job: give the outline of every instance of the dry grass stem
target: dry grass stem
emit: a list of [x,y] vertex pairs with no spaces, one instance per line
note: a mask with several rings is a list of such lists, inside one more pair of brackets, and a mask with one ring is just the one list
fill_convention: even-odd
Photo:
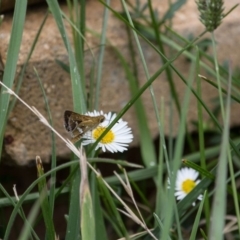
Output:
[[139,219],[132,210],[128,207],[126,208],[127,204],[126,206],[124,205],[125,208],[127,212],[124,211],[119,209],[118,210],[133,220],[149,233],[154,239],[156,239],[154,235],[152,233],[148,228],[144,220],[136,202],[131,187],[127,174],[125,170],[126,169],[123,169],[126,181],[126,184],[123,180],[114,170],[114,173],[117,177],[132,200],[137,211],[140,217]]
[[13,186],[13,191],[17,201],[19,201],[18,192],[17,194],[16,185],[15,183]]

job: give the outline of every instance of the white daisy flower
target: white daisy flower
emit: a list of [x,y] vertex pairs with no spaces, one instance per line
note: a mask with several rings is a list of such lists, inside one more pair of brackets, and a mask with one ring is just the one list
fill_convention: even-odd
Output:
[[[113,153],[114,152],[122,152],[127,149],[128,146],[131,141],[132,143],[133,137],[131,128],[128,127],[126,122],[121,119],[118,120],[118,121],[110,130],[100,141],[96,147],[96,150],[101,147],[104,153],[107,150]],[[116,117],[117,115],[110,112],[108,114],[104,114],[103,111],[97,112],[99,111],[94,110],[94,112],[88,112],[84,115],[92,116],[96,116],[103,115],[106,119],[101,123],[94,129],[84,134],[82,144],[85,145],[91,144],[95,142],[101,135],[110,124]]]
[[[178,169],[177,176],[175,186],[175,191],[176,189],[175,195],[177,199],[178,200],[182,200],[187,194],[191,192],[194,187],[201,181],[199,180],[197,180],[199,173],[196,171],[194,169],[185,167],[179,170]],[[200,200],[202,200],[203,196],[202,194],[200,195],[199,195],[197,199]],[[195,202],[194,201],[192,205],[195,206]],[[170,183],[169,179],[168,178],[168,183]]]

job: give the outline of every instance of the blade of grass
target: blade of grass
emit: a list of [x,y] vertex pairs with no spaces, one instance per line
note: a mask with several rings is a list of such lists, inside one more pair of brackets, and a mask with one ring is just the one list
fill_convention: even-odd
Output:
[[73,178],[71,182],[70,202],[69,209],[69,216],[70,218],[68,219],[67,230],[65,238],[67,240],[77,239],[75,240],[81,239],[80,236],[80,217],[81,211],[80,213],[79,198],[79,194],[75,194],[79,191],[80,181],[80,172],[78,167],[76,172],[74,168],[71,172],[73,174]]
[[[240,220],[239,203],[239,199],[238,201],[239,195],[237,192],[237,189],[235,180],[233,164],[232,160],[232,156],[229,148],[227,148],[227,152],[230,175],[231,182],[232,188],[227,188],[233,196],[236,214],[237,215],[237,219]],[[231,69],[229,69],[229,81],[227,95],[226,110],[225,125],[226,123],[225,127],[226,129],[229,123],[230,109],[230,103],[231,89],[232,77]],[[238,220],[238,231],[240,234],[240,224]],[[229,134],[228,130],[225,131]],[[224,142],[224,139],[223,140]]]
[[[204,135],[203,122],[203,118],[202,107],[199,101],[197,102],[198,114],[198,126],[199,138],[200,154],[201,152],[200,157],[201,167],[205,169],[207,168],[206,163],[205,150]],[[206,199],[204,202],[204,211],[207,224],[206,225],[207,227],[210,226],[210,205],[209,201],[208,192],[206,192]],[[197,94],[198,94],[200,98],[202,98],[201,93],[201,81],[199,77],[197,77]],[[199,73],[199,64],[197,67],[197,73]]]
[[[160,237],[160,232],[162,231],[163,225],[162,221],[161,220],[157,214],[153,213],[153,214],[155,221],[158,225],[156,226],[159,226],[155,228],[153,232],[156,236]],[[167,240],[171,240],[170,236],[168,236]]]
[[[9,195],[5,198],[0,198],[0,207],[12,206],[16,206],[12,204],[15,203],[16,199],[15,197]],[[29,193],[25,199],[24,200],[23,204],[28,204],[30,202],[35,200],[39,198],[39,193],[37,192],[32,192],[34,193]],[[62,189],[61,194],[66,193],[70,192],[69,191],[69,189],[70,188],[66,187]],[[57,192],[58,192],[59,188],[58,187],[55,191],[55,196]],[[0,191],[1,189],[1,183],[0,185]]]
[[75,23],[76,29],[80,30],[81,35],[78,34],[75,30],[75,28],[72,28],[73,34],[76,63],[78,68],[78,72],[80,73],[80,77],[82,85],[84,97],[86,100],[85,83],[85,78],[84,59],[84,39],[81,37],[85,35],[85,21],[86,21],[85,17],[86,13],[85,14],[86,8],[86,1],[84,0],[74,0],[73,3],[73,16],[75,16]]
[[[149,150],[148,155],[145,155],[145,162],[146,166],[152,165],[150,166],[156,165],[156,156],[155,152],[153,148],[153,144],[149,137],[149,131],[145,131],[145,133],[148,138],[145,139],[149,142],[144,142],[148,144]],[[138,49],[142,63],[146,77],[147,82],[150,77],[150,76],[147,65],[145,59],[142,49],[137,33],[133,30],[132,32],[135,39],[136,45]],[[154,108],[155,113],[158,124],[160,134],[161,134],[161,130],[160,119],[158,111],[158,109],[154,92],[152,85],[151,83],[149,86],[149,90],[151,95],[152,101]],[[134,26],[126,4],[124,0],[122,0],[122,3],[129,22],[129,23],[132,27],[134,30]],[[133,85],[135,81],[132,80],[130,85],[132,90],[133,96],[136,92],[137,86],[135,85],[136,86]],[[145,117],[145,119],[139,119],[139,121],[145,120],[146,122],[146,116],[144,116],[145,114],[139,117]],[[136,104],[136,109],[137,107],[139,112],[141,107],[143,106],[139,105],[138,107]],[[144,126],[141,124],[144,123],[142,121],[140,126],[139,124],[139,128],[140,127]],[[166,72],[168,68],[168,66],[167,65],[166,68]],[[137,103],[141,104],[141,102]],[[128,78],[131,79],[133,78]]]
[[[15,93],[16,91],[17,95],[21,87],[25,72],[30,59],[37,43],[40,35],[47,19],[49,14],[49,12],[47,11],[40,26],[34,39],[33,42],[23,66],[16,82],[17,82],[17,85],[15,89]],[[10,112],[11,112],[15,105],[16,101],[15,97],[10,103],[10,105],[8,111],[8,116]]]
[[217,56],[216,42],[215,37],[214,31],[212,32],[211,33],[212,44],[213,50],[214,61],[216,76],[218,88],[219,102],[220,102],[221,116],[223,120],[225,117],[225,112],[223,102],[223,100],[221,88],[221,83],[220,79],[219,66]]
[[84,87],[81,81],[81,80],[76,63],[76,62],[66,31],[64,26],[62,17],[61,10],[57,1],[55,0],[47,0],[48,5],[50,9],[57,24],[59,31],[61,34],[64,43],[69,55],[70,71],[72,87],[73,98],[74,110],[78,112],[82,113],[86,112],[86,102],[84,92]]
[[180,216],[184,215],[186,210],[190,207],[195,200],[196,202],[197,197],[205,190],[207,190],[208,186],[212,183],[213,180],[206,177],[204,178],[203,178],[199,184],[195,187],[194,188],[186,197],[177,204],[179,215]]
[[[100,49],[98,61],[97,74],[96,84],[95,99],[95,105],[94,103],[95,110],[97,110],[99,106],[99,102],[100,88],[102,74],[103,62],[104,55],[105,49],[106,39],[106,35],[108,19],[109,11],[105,6],[103,16],[102,30],[100,42]],[[110,5],[110,0],[106,0],[106,4],[109,5]]]
[[[222,108],[223,119],[224,117],[224,123],[222,141],[219,159],[219,164],[217,169],[216,184],[216,191],[214,195],[213,206],[213,210],[211,215],[213,220],[211,224],[209,232],[209,238],[212,239],[223,239],[222,229],[223,229],[225,221],[226,201],[226,191],[227,169],[227,164],[229,149],[229,130],[230,108],[230,102],[231,82],[231,78],[229,81],[228,96],[227,94],[226,112]],[[221,94],[219,97],[222,98]]]
[[[26,221],[24,221],[24,225],[22,229],[20,234],[19,235],[18,240],[28,239],[32,240],[34,239],[30,234],[31,228],[32,230],[32,224],[33,226],[34,222],[36,219],[39,212],[40,206],[40,199],[37,199],[30,212]],[[38,236],[33,236],[38,240],[39,240]]]
[[[48,201],[47,187],[47,183],[46,178],[43,178],[39,181],[38,186],[40,197],[40,199],[39,197],[42,213],[44,220],[46,231],[46,238],[49,239],[54,239],[55,237],[55,230],[52,215],[52,211],[50,207],[50,205]],[[38,177],[40,177],[44,174],[44,170],[42,164],[41,158],[38,155],[36,158],[36,165],[37,169]],[[22,239],[27,239],[25,238],[19,238]]]
[[[174,214],[177,230],[178,235],[178,239],[183,239],[181,228],[180,220],[178,210],[176,203],[176,201],[174,201],[174,207],[173,205]],[[197,71],[198,67],[198,64],[194,65],[193,63],[190,69],[189,79],[193,79],[196,77],[193,75],[197,75],[194,73],[199,71]],[[197,54],[196,57],[196,63],[200,62],[199,61],[199,54]],[[175,164],[176,165],[176,161],[175,163],[173,161],[173,169]],[[186,135],[187,133],[187,128],[186,129]],[[182,111],[181,114],[184,114]],[[196,47],[197,51],[198,53],[198,50]],[[177,160],[177,158],[174,159]],[[178,167],[177,170],[179,167],[178,165]],[[187,126],[187,124],[185,125]]]
[[98,180],[98,184],[99,190],[104,197],[103,199],[103,203],[104,203],[110,218],[111,218],[111,222],[113,222],[115,223],[117,228],[118,228],[118,232],[122,233],[121,234],[121,236],[127,237],[128,235],[128,234],[121,216],[118,210],[117,209],[116,202],[111,195],[108,189],[105,185],[100,176],[96,179]]
[[[121,236],[122,234],[116,222],[112,221],[112,217],[111,214],[110,214],[103,209],[104,218],[106,221],[107,222],[111,223],[111,226],[116,233],[116,235]],[[127,238],[123,238],[124,240]],[[118,239],[119,240],[122,238]]]
[[229,165],[230,176],[231,182],[231,190],[228,186],[228,193],[229,191],[232,193],[234,202],[235,210],[237,218],[238,229],[239,235],[240,233],[240,216],[239,203],[240,195],[237,190],[235,174],[234,173],[234,169],[233,165],[232,158],[230,151],[228,151]]
[[[9,205],[15,207],[16,205],[17,197],[15,196],[16,197],[11,197],[1,184],[0,185],[0,189],[6,197],[5,201],[1,197],[0,201],[1,199],[0,207],[2,208]],[[35,237],[35,239],[39,240],[39,239],[36,233],[32,227],[31,226],[30,222],[28,221],[22,208],[19,209],[19,214],[20,216],[23,220],[26,225],[28,225],[28,227],[31,231],[33,237]],[[7,205],[6,203],[8,200],[9,204]]]
[[[153,10],[152,4],[151,0],[148,0],[148,6],[151,18],[152,23],[152,27],[154,31],[157,43],[158,48],[159,46],[159,50],[162,54],[160,56],[163,63],[167,63],[167,59],[163,56],[167,55],[165,53],[165,50],[163,46],[163,40],[162,42],[161,37],[163,34],[161,33],[161,29],[159,32],[159,26],[156,20],[156,16]],[[170,89],[172,97],[173,97],[179,116],[180,114],[180,106],[178,96],[173,80],[171,69],[172,68],[168,67],[166,69],[166,73],[169,84]],[[167,16],[166,14],[164,17]]]
[[17,214],[20,208],[24,201],[28,196],[30,192],[38,183],[40,181],[48,176],[52,174],[53,171],[55,171],[55,172],[68,167],[72,165],[73,164],[72,162],[68,162],[68,163],[63,164],[59,166],[54,169],[50,170],[49,172],[45,173],[36,180],[31,183],[30,185],[26,190],[20,197],[19,200],[15,206],[9,219],[9,221],[7,225],[7,227],[5,231],[4,240],[6,240],[8,239],[13,226],[13,224],[15,220]]
[[204,193],[202,201],[198,209],[198,211],[193,225],[191,233],[189,240],[195,240],[196,238],[197,231],[199,226],[200,219],[203,207],[206,196],[206,190],[205,193]]
[[[174,192],[175,191],[176,173],[180,166],[180,160],[182,155],[184,140],[185,130],[186,118],[188,110],[188,108],[190,100],[190,95],[191,91],[188,86],[192,86],[193,81],[194,77],[192,75],[187,83],[186,89],[185,92],[183,104],[181,109],[179,131],[177,137],[175,150],[174,154],[173,163],[172,173],[174,173],[169,176],[170,178],[170,187],[168,203],[166,207],[166,211],[167,213],[164,219],[164,226],[163,231],[161,235],[162,238],[165,239],[167,238],[169,230],[171,226],[173,215],[172,217],[173,212],[173,208],[175,199]],[[199,51],[195,51],[197,52],[196,56],[197,60],[199,56]]]
[[[27,4],[27,0],[23,0],[21,1],[16,1],[15,7],[14,10],[13,20],[10,40],[8,49],[7,53],[7,57],[4,72],[3,79],[3,83],[5,83],[8,87],[12,88],[14,80],[17,64],[18,57],[21,43],[24,24],[26,13]],[[4,94],[5,89],[1,88],[0,91],[0,157],[2,154],[2,146],[5,126],[6,124],[10,97],[9,94]]]
[[[156,165],[156,156],[154,147],[150,131],[148,126],[148,122],[145,110],[140,96],[136,101],[134,106],[135,106],[137,116],[138,126],[141,131],[139,131],[139,135],[140,147],[143,160],[145,166],[148,167]],[[131,93],[131,95],[135,95],[137,93],[139,86],[138,88],[137,80],[134,76],[134,74],[129,67],[129,65],[126,61],[123,56],[118,50],[118,49],[114,48],[115,51],[117,55],[120,60],[126,74],[126,78],[128,79]]]
[[[53,127],[53,124],[52,117],[45,90],[42,83],[41,79],[39,77],[38,73],[34,67],[34,70],[37,77],[43,96],[45,103],[48,115],[49,122],[52,127]],[[53,216],[54,206],[54,200],[55,190],[56,174],[57,173],[53,172],[50,181],[50,189],[49,202],[52,214]],[[52,142],[52,146],[51,163],[51,169],[54,169],[56,166],[56,137],[54,133],[52,132],[51,131]]]
[[95,217],[93,208],[92,199],[90,191],[88,178],[87,159],[83,148],[82,145],[79,151],[81,156],[79,159],[79,165],[81,173],[81,180],[79,192],[80,197],[81,222],[80,220],[81,226],[81,235],[82,239],[87,240],[92,240],[96,239],[95,220]]
[[[181,161],[183,162],[183,164],[194,169],[199,172],[202,176],[206,177],[212,180],[215,180],[215,176],[205,168],[203,168],[200,166],[192,162],[185,159]],[[200,155],[201,157],[201,152]]]
[[[202,79],[207,82],[211,85],[217,89],[218,88],[217,84],[212,81],[201,75],[198,76],[202,78],[200,79]],[[232,95],[234,94],[231,94],[231,98],[237,102],[240,103],[240,98],[237,98],[239,97]],[[223,88],[221,88],[221,92],[224,92],[222,93],[227,94],[227,91]]]
[[[63,40],[69,55],[70,70],[72,89],[73,99],[74,111],[82,113],[86,112],[86,100],[84,92],[85,92],[84,80],[80,77],[78,69],[74,55],[64,26],[62,17],[61,10],[56,0],[46,0],[57,24]],[[69,217],[68,221],[67,230],[66,240],[78,239],[80,230],[80,223],[79,214],[75,214],[80,212],[79,205],[79,196],[74,193],[78,192],[80,181],[80,172],[76,171],[72,184],[70,199]],[[81,7],[85,8],[85,2]],[[75,173],[74,169],[71,170]]]
[[91,179],[91,190],[93,202],[93,206],[95,219],[95,222],[96,236],[101,236],[101,238],[102,240],[106,240],[108,239],[106,229],[104,222],[103,211],[100,199],[100,194],[98,193],[97,186],[96,177],[92,172],[90,173]]
[[[162,209],[164,209],[164,204],[166,201],[166,188],[164,184],[164,177],[163,175],[165,170],[164,167],[164,151],[163,146],[164,146],[160,140],[159,143],[159,155],[158,166],[157,179],[157,183],[156,206],[155,213],[162,219],[164,215]],[[165,106],[163,99],[161,102],[161,106],[160,110],[161,120],[163,128],[163,132],[164,130],[164,114],[165,110],[164,106]],[[157,226],[157,224],[159,221],[156,217],[155,219],[155,226]],[[161,134],[165,135],[164,132]],[[168,173],[170,170],[169,168]]]

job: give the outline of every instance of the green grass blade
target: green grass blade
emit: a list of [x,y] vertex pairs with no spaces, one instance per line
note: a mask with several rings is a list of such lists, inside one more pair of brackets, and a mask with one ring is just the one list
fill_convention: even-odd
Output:
[[[34,39],[31,47],[27,56],[26,61],[25,61],[18,78],[16,82],[17,82],[17,85],[14,91],[17,95],[21,87],[23,79],[24,79],[24,75],[28,64],[34,50],[40,35],[47,19],[49,14],[48,10],[40,26]],[[16,102],[16,99],[13,99],[10,103],[9,110],[8,108],[8,113],[10,113],[14,107]]]
[[[202,77],[200,78],[207,82],[215,88],[217,89],[218,87],[218,85],[212,81],[203,76],[200,75],[199,77]],[[231,93],[231,98],[237,102],[240,103],[240,98],[232,94]],[[227,91],[223,88],[221,88],[221,92],[224,92],[222,93],[227,94]]]
[[70,218],[68,218],[67,230],[65,239],[68,240],[77,239],[75,240],[81,239],[80,236],[80,213],[79,198],[79,194],[75,194],[79,192],[80,180],[80,172],[78,169],[74,175],[71,184],[70,201],[69,210],[69,214]]
[[[35,73],[37,77],[41,90],[42,91],[44,100],[48,115],[49,122],[52,127],[53,127],[53,122],[51,113],[46,93],[41,80],[35,68],[34,69]],[[51,176],[50,185],[50,190],[49,200],[50,208],[53,216],[54,206],[55,188],[56,177],[56,173],[54,171]],[[51,162],[51,169],[54,169],[56,166],[57,157],[56,154],[56,137],[54,133],[52,131],[51,133],[52,143]]]
[[[12,88],[16,71],[18,57],[21,43],[24,24],[26,12],[27,4],[27,0],[24,0],[20,1],[16,1],[14,11],[12,27],[10,40],[8,50],[6,62],[4,72],[3,79],[3,83],[4,83],[10,88]],[[9,94],[4,94],[5,89],[2,86],[0,93],[0,157],[2,154],[2,148],[3,138],[5,126],[7,120],[7,116],[9,104],[10,97]]]
[[91,172],[91,189],[93,202],[94,214],[95,218],[95,222],[96,236],[101,236],[101,238],[102,240],[106,240],[108,239],[106,229],[104,222],[103,212],[101,203],[100,199],[100,195],[98,191],[97,186],[96,178],[95,174]]
[[68,38],[67,33],[64,26],[62,17],[61,10],[56,0],[47,0],[47,2],[57,24],[59,31],[60,32],[66,48],[68,52],[69,56],[70,70],[71,79],[72,87],[73,100],[74,108],[75,111],[82,113],[86,112],[86,100],[84,94],[84,87],[82,84],[75,58]]
[[[82,36],[86,35],[85,34],[85,23],[86,19],[85,18],[86,4],[85,0],[74,0],[73,3],[73,10],[72,8],[73,14],[71,15],[75,16],[75,27],[77,28],[72,27],[75,54],[76,62],[78,69],[79,74],[80,72],[80,77],[83,89],[83,93],[86,98],[86,94],[84,86],[85,86],[85,78],[84,59],[84,40]],[[78,34],[77,30],[82,34]]]
[[[184,100],[182,105],[181,112],[180,116],[181,116],[180,120],[179,131],[177,137],[174,155],[173,162],[172,175],[169,176],[171,185],[170,186],[168,203],[166,207],[166,213],[167,213],[165,218],[163,230],[161,237],[164,239],[166,239],[168,235],[168,232],[170,228],[172,221],[173,208],[175,200],[174,197],[175,186],[176,178],[176,174],[180,166],[180,160],[182,155],[184,140],[186,121],[186,117],[188,112],[188,108],[190,100],[190,94],[191,92],[188,86],[192,86],[193,81],[194,77],[192,75],[189,80],[186,87]],[[198,51],[197,53],[197,59],[198,57]]]
[[[10,197],[0,198],[0,207],[12,206],[16,206],[12,204],[12,201],[16,202],[16,198],[10,196],[11,199],[8,198]],[[39,193],[37,192],[32,192],[34,193],[29,193],[24,199],[23,204],[26,204],[39,198]],[[60,190],[60,188],[56,188],[55,193],[56,197],[60,195],[61,194],[68,193],[70,188],[66,187]],[[0,191],[1,189],[1,183],[0,185]]]
[[81,235],[82,239],[91,240],[97,239],[96,237],[95,222],[95,218],[90,190],[88,178],[88,176],[87,159],[83,147],[81,147],[79,151],[80,151],[81,156],[79,160],[79,165],[81,173],[81,180],[79,193],[80,195],[80,199],[81,219]]
[[[52,216],[52,212],[48,201],[47,184],[46,178],[43,178],[39,181],[38,186],[40,197],[40,199],[39,197],[42,213],[44,219],[46,231],[46,235],[47,239],[54,239],[55,237],[55,230]],[[37,156],[36,159],[36,165],[38,174],[38,178],[39,177],[43,176],[44,172],[43,165],[42,167],[42,162],[39,156]]]
[[[107,26],[108,20],[109,10],[105,6],[103,16],[102,30],[101,33],[100,45],[100,49],[98,61],[97,74],[96,84],[95,99],[95,103],[94,105],[96,110],[98,109],[99,103],[100,89],[102,73],[103,65],[103,61],[105,49],[106,39]],[[110,4],[110,0],[106,0],[106,4],[108,5]]]
[[[11,197],[1,184],[0,183],[0,188],[1,192],[7,197],[5,199],[1,198],[0,201],[0,208],[2,208],[9,205],[15,207],[16,205],[16,197]],[[19,209],[19,214],[20,216],[23,220],[25,224],[28,228],[29,229],[28,232],[28,234],[30,229],[32,236],[36,237],[34,238],[38,240],[40,240],[39,239],[36,233],[33,229],[29,221],[28,221],[22,208]],[[8,202],[10,204],[5,204]]]
[[[163,145],[160,140],[159,143],[159,154],[158,167],[157,180],[157,184],[156,205],[155,213],[162,219],[162,218],[164,215],[162,209],[164,209],[164,205],[166,201],[166,190],[164,182],[164,170],[165,172],[164,166],[168,166],[166,165],[164,165],[164,152]],[[164,105],[162,102],[160,111],[161,113],[161,122],[163,123],[164,121]],[[159,223],[158,219],[155,218],[155,226],[157,225],[157,221]],[[164,135],[164,131],[162,134]],[[164,127],[164,124],[162,124],[163,125]]]
[[[183,162],[183,164],[194,169],[199,172],[202,176],[206,177],[212,180],[215,180],[215,176],[205,168],[203,168],[200,166],[192,162],[187,160],[188,159],[185,159],[181,162]],[[202,153],[200,151],[200,157]]]
[[[198,114],[198,127],[199,137],[200,153],[201,151],[200,159],[201,167],[205,169],[207,169],[206,159],[205,152],[204,130],[203,127],[204,123],[202,122],[204,121],[203,118],[202,106],[200,102],[200,101],[197,102]],[[208,196],[208,194],[206,191],[206,198],[204,206],[204,210],[206,221],[207,222],[206,226],[209,226],[210,224],[210,204]],[[200,98],[202,98],[201,89],[201,81],[200,77],[197,77],[197,93]],[[197,65],[197,73],[199,73],[200,72],[199,65]]]
[[25,192],[20,196],[19,195],[19,200],[15,206],[9,219],[9,221],[5,232],[4,239],[5,240],[7,240],[9,237],[11,231],[17,214],[21,206],[25,200],[28,196],[30,192],[38,183],[40,181],[50,175],[51,175],[53,171],[57,172],[58,171],[65,168],[69,168],[69,166],[71,166],[76,163],[69,162],[59,166],[54,169],[50,170],[49,172],[45,173],[36,180],[32,182]]
[[198,209],[198,211],[193,225],[191,234],[189,240],[195,240],[196,238],[197,231],[199,226],[200,219],[203,207],[206,196],[206,191],[205,191],[202,201]]
[[[229,129],[230,103],[231,79],[229,82],[229,86],[226,107],[226,115],[222,117],[224,117],[224,126],[222,138],[222,141],[219,159],[219,164],[217,170],[216,182],[215,187],[216,187],[216,191],[214,195],[213,206],[212,219],[214,219],[215,220],[211,222],[211,225],[209,233],[209,239],[223,239],[223,235],[222,232],[224,225],[225,221],[226,201],[226,188],[227,172],[227,168],[228,152],[230,151],[228,141],[229,143]],[[222,113],[225,113],[224,109]]]
[[[40,206],[40,201],[41,200],[37,199],[30,212],[28,216],[28,219],[24,221],[24,225],[22,229],[20,234],[19,235],[18,240],[28,239],[32,240],[34,239],[32,235],[31,234],[32,226],[34,223],[36,219],[39,212]],[[35,235],[34,237],[38,240],[39,240],[38,236]]]
[[[62,17],[61,10],[56,0],[47,0],[47,2],[53,15],[55,19],[69,55],[69,59],[70,71],[72,87],[73,100],[74,110],[81,113],[86,113],[86,100],[84,92],[85,92],[85,87],[83,82],[80,76],[74,55],[63,23]],[[79,206],[79,195],[74,194],[79,191],[80,178],[80,174],[78,170],[73,179],[70,197],[70,203],[69,216],[67,228],[66,239],[79,239],[80,237],[79,232],[80,234],[80,222],[79,215],[80,211]],[[84,3],[82,7],[85,7]]]
[[179,215],[180,216],[181,216],[186,213],[185,212],[192,204],[192,203],[196,201],[197,197],[201,194],[202,194],[203,190],[207,190],[207,189],[212,182],[212,180],[208,178],[203,178],[199,184],[197,184],[197,186],[182,200],[177,204]]
[[[159,50],[162,54],[160,56],[163,63],[167,63],[167,59],[163,56],[167,55],[165,53],[165,50],[163,46],[162,35],[160,30],[159,32],[159,26],[156,19],[155,14],[153,10],[152,4],[150,0],[148,0],[148,5],[152,22],[152,27],[154,31],[157,43]],[[174,85],[171,69],[172,68],[168,67],[166,69],[166,73],[169,84],[170,89],[172,97],[173,97],[178,113],[179,115],[180,113],[180,106],[177,91],[176,93],[175,83]],[[165,16],[169,16],[169,14],[165,13],[168,14]]]
[[108,189],[102,180],[101,176],[100,176],[97,178],[98,182],[99,190],[104,197],[103,200],[103,202],[111,220],[111,222],[115,223],[118,230],[119,231],[116,231],[121,233],[121,236],[127,237],[127,231],[124,224],[123,220],[118,210],[117,209],[116,202],[112,196],[111,195]]
[[[154,147],[150,131],[148,125],[148,124],[146,113],[140,96],[136,101],[134,106],[135,106],[137,116],[138,126],[141,131],[139,131],[140,137],[139,137],[141,153],[142,155],[143,161],[146,167],[148,167],[156,165],[156,156]],[[137,80],[134,76],[134,74],[129,67],[129,65],[124,58],[120,52],[115,48],[114,48],[121,62],[126,74],[126,78],[128,79],[129,83],[129,85],[132,96],[136,94],[137,94],[138,90],[139,86],[138,88]]]

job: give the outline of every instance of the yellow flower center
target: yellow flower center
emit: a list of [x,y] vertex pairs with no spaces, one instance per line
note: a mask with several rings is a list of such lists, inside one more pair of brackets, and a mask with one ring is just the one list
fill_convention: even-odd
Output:
[[[101,143],[106,144],[113,142],[113,141],[115,137],[114,133],[113,133],[111,129],[100,141]],[[100,126],[98,127],[97,128],[93,130],[93,136],[96,141],[106,129],[107,128],[103,127]]]
[[196,183],[192,180],[189,179],[185,180],[182,184],[182,189],[185,193],[189,194],[188,193],[192,191],[192,190],[196,185]]

